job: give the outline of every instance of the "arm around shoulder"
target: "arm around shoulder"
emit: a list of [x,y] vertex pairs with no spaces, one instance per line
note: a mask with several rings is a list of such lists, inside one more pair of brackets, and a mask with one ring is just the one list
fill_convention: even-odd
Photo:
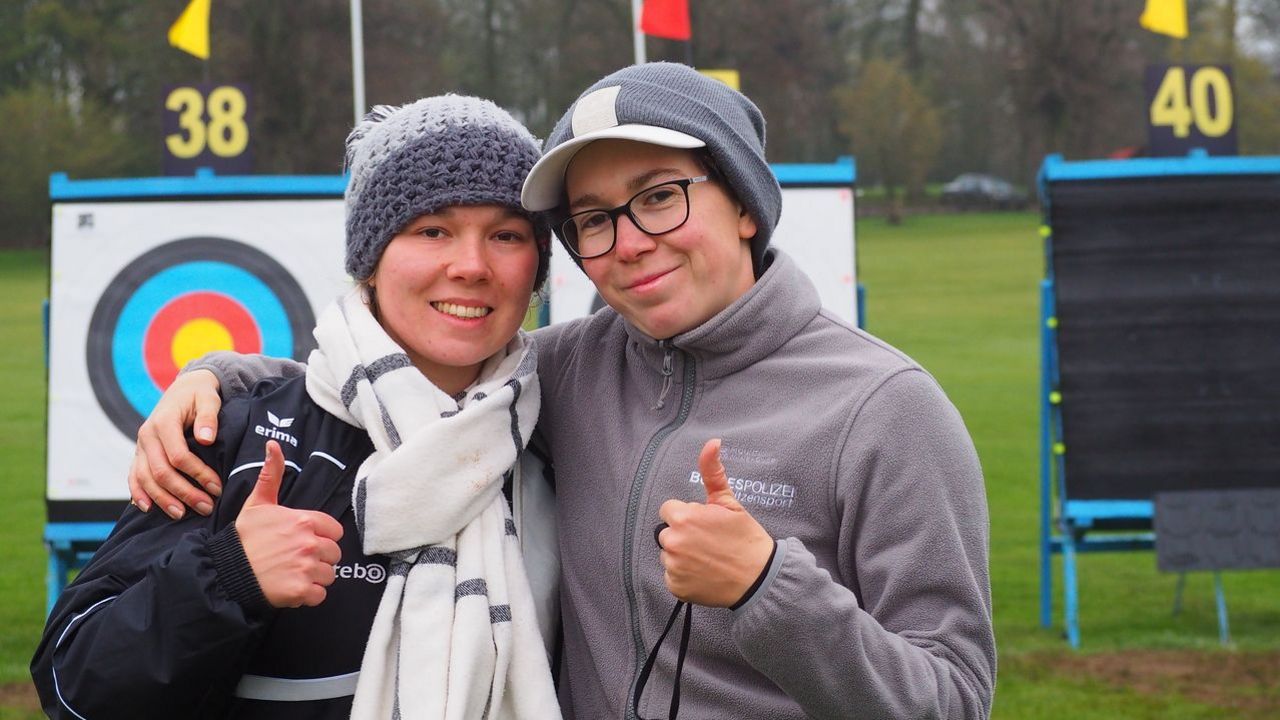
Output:
[[292,378],[305,373],[307,365],[289,358],[279,358],[256,354],[243,354],[227,351],[219,351],[209,353],[191,362],[184,368],[183,372],[199,369],[209,370],[217,377],[220,391],[224,398],[247,394],[256,382],[271,377]]

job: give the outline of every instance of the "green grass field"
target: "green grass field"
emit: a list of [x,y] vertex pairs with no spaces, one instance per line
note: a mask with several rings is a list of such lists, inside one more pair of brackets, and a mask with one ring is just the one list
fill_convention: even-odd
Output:
[[[1176,577],[1157,573],[1151,552],[1084,557],[1080,564],[1082,651],[1069,651],[1058,627],[1043,630],[1038,624],[1038,308],[1043,253],[1032,214],[923,215],[894,228],[875,218],[858,221],[859,275],[866,288],[868,328],[914,357],[933,372],[959,408],[975,440],[985,472],[991,513],[991,564],[1000,669],[994,717],[1004,720],[1048,718],[1280,718],[1280,571],[1224,574],[1234,647],[1219,649],[1210,577],[1201,574],[1189,576],[1182,615],[1170,615]],[[0,252],[0,346],[5,347],[0,366],[0,548],[0,719],[34,717],[26,666],[42,625],[44,552],[41,546],[45,399],[39,304],[46,293],[46,255],[30,252]]]
[[0,566],[0,718],[28,717],[18,708],[35,706],[20,701],[23,696],[4,684],[29,680],[27,666],[43,623],[45,553],[40,540],[44,521],[43,497],[45,450],[45,379],[42,330],[42,302],[47,294],[47,254],[29,251],[0,251],[0,383],[0,553],[4,559]]

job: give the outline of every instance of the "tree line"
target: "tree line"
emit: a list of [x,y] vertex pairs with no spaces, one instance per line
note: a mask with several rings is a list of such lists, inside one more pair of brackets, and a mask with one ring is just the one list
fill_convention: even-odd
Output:
[[[1280,0],[1189,0],[1190,38],[1176,41],[1139,28],[1143,0],[771,0],[767,2],[690,1],[694,39],[689,43],[648,38],[648,58],[739,70],[743,90],[760,105],[768,121],[769,157],[774,162],[828,162],[843,154],[858,157],[860,185],[884,184],[889,192],[919,193],[924,184],[967,171],[991,172],[1028,186],[1047,151],[1087,159],[1145,143],[1144,65],[1155,62],[1230,62],[1234,69],[1241,154],[1280,154]],[[0,211],[0,246],[44,246],[48,238],[47,174],[64,170],[74,178],[159,175],[162,161],[162,96],[165,86],[206,81],[245,83],[252,88],[251,134],[255,172],[270,174],[341,173],[342,143],[353,119],[349,1],[268,2],[215,0],[210,26],[211,58],[203,62],[168,46],[165,34],[187,0],[11,0],[0,4]],[[447,91],[492,97],[543,137],[579,91],[599,77],[632,61],[630,0],[363,0],[367,102],[395,104]]]

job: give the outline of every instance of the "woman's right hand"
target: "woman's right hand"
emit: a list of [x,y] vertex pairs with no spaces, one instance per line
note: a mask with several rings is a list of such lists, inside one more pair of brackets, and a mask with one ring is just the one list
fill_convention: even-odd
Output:
[[256,483],[234,523],[244,551],[265,598],[274,608],[291,608],[320,605],[327,595],[326,587],[334,582],[336,565],[342,556],[338,542],[344,533],[338,520],[322,512],[290,508],[279,504],[278,498],[284,466],[284,458],[278,443],[273,440],[266,442],[266,458]]
[[[221,405],[218,379],[210,370],[196,370],[179,374],[138,430],[138,442],[128,479],[132,503],[146,513],[154,503],[175,520],[182,517],[187,506],[206,516],[212,511],[213,496],[221,495],[221,481],[216,472],[191,452],[184,434],[187,428],[194,427],[196,441],[204,445],[211,445],[216,437],[218,412]],[[196,481],[200,487],[187,480],[188,476]]]

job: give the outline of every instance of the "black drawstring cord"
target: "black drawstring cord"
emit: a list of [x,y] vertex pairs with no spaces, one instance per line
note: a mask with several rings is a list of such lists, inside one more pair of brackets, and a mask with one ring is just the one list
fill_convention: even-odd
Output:
[[[678,653],[671,703],[669,720],[676,720],[679,708],[681,677],[691,635],[692,603],[678,600],[661,635],[655,643],[638,677],[633,702],[633,714],[641,720],[647,720],[639,714],[639,705],[647,681],[656,663],[657,656],[662,645],[674,624],[681,610],[687,608]],[[749,600],[761,587],[772,564],[777,550],[777,540],[774,545],[769,558],[754,583],[730,609],[737,610]],[[660,533],[669,526],[664,522],[658,524],[654,529],[655,543],[661,550]]]
[[670,710],[669,720],[677,720],[680,701],[680,684],[691,632],[692,604],[682,601],[677,601],[662,634],[655,643],[639,675],[633,702],[633,712],[638,719],[645,720],[639,713],[639,706],[646,683],[656,663],[657,656],[664,641],[674,624],[682,609],[686,611],[679,647]]
[[[645,720],[639,713],[639,705],[648,679],[655,666],[658,653],[662,645],[673,626],[682,609],[686,610],[677,659],[671,702],[669,720],[676,720],[679,711],[680,689],[683,667],[687,653],[691,631],[692,611],[692,604],[678,599],[663,631],[655,643],[638,677],[633,702],[632,710],[635,717]],[[654,529],[655,544],[662,547],[659,537],[662,530],[669,526],[665,522],[657,525]]]

